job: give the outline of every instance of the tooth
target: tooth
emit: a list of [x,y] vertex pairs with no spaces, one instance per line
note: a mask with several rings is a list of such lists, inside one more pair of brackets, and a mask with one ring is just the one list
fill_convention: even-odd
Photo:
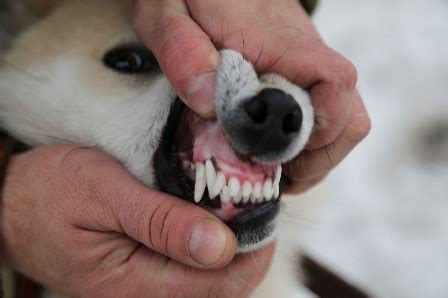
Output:
[[230,201],[231,197],[229,193],[229,188],[228,186],[224,186],[221,192],[220,197],[222,203],[226,203]]
[[252,191],[252,186],[250,182],[249,181],[245,181],[243,184],[242,189],[242,195],[245,200],[248,200],[250,198]]
[[243,197],[243,202],[244,204],[249,202],[251,200],[252,196],[251,195],[248,197]]
[[222,189],[226,184],[226,178],[223,172],[218,172],[216,178],[215,184],[213,188],[213,193],[215,196],[219,195]]
[[251,203],[257,203],[258,199],[258,197],[256,197],[253,195],[252,194],[250,199]]
[[278,184],[274,186],[274,198],[277,199],[278,199],[280,194],[279,186]]
[[273,191],[272,179],[270,178],[268,178],[265,182],[263,186],[263,194],[266,201],[270,201],[272,198],[274,190]]
[[252,191],[252,193],[251,202],[253,203],[257,202],[257,200],[261,197],[263,197],[261,193],[262,191],[262,186],[260,182],[257,182],[254,187]]
[[196,165],[193,163],[190,164],[191,170],[196,170]]
[[231,178],[230,179],[228,185],[229,189],[229,193],[231,197],[235,197],[238,193],[240,190],[240,182],[237,178],[233,177]]
[[204,165],[201,163],[197,163],[196,166],[196,178],[194,195],[194,199],[196,203],[200,202],[204,193],[206,186],[206,181]]
[[282,166],[280,165],[278,165],[276,170],[274,183],[272,184],[277,185],[281,182],[280,181],[282,173]]
[[182,160],[182,165],[184,170],[188,169],[189,167],[190,169],[190,162],[185,160],[183,162]]
[[237,195],[233,198],[234,203],[236,204],[240,203],[243,197],[242,195],[242,191],[239,191]]
[[219,193],[215,194],[213,190],[215,186],[216,176],[216,172],[214,168],[213,164],[211,160],[207,160],[205,164],[205,169],[207,186],[210,199],[214,199]]

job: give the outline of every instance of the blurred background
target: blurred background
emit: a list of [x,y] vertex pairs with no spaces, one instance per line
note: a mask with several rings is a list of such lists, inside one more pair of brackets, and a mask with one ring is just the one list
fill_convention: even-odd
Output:
[[310,254],[334,270],[377,297],[448,297],[448,0],[442,0],[343,0],[322,0],[315,16],[315,21],[327,43],[353,61],[359,72],[359,87],[372,118],[373,130],[367,140],[342,164],[333,172],[326,184],[333,194],[320,218],[313,226],[307,248]]

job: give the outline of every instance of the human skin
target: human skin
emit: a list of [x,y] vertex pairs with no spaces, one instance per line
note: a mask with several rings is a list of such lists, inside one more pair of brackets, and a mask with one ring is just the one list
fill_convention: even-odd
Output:
[[[197,297],[216,296],[218,292],[225,297],[246,297],[263,278],[269,267],[274,249],[272,245],[252,254],[234,258],[236,242],[233,233],[215,217],[201,208],[146,187],[128,173],[118,161],[100,151],[64,145],[41,147],[13,157],[8,168],[2,199],[2,257],[13,268],[54,291],[72,297],[178,297],[179,293],[184,297]],[[202,224],[199,235],[194,236],[194,229]],[[217,229],[223,229],[222,237]]]
[[[244,297],[260,282],[268,269],[274,249],[270,246],[250,256],[240,256],[234,259],[236,244],[235,236],[227,227],[207,211],[183,201],[147,188],[130,175],[117,161],[98,151],[67,146],[49,146],[31,150],[12,159],[8,171],[2,195],[2,252],[6,260],[16,269],[46,286],[71,296],[95,297],[124,296],[175,296],[181,292],[186,297],[200,297],[219,292],[226,297]],[[272,0],[188,0],[134,0],[134,21],[136,29],[142,39],[155,54],[163,70],[186,104],[203,117],[213,118],[214,72],[219,61],[219,49],[228,48],[240,51],[261,72],[277,72],[310,92],[317,117],[316,129],[307,150],[296,159],[285,166],[285,171],[294,183],[288,191],[299,193],[321,181],[370,131],[370,120],[356,88],[357,75],[354,66],[339,54],[325,45],[308,17],[295,0],[276,1]],[[198,223],[204,223],[203,228],[191,236]]]

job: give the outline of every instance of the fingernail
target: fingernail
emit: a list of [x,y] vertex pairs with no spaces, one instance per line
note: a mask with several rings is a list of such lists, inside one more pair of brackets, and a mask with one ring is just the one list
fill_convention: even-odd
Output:
[[190,85],[187,90],[187,100],[186,104],[197,113],[202,116],[208,118],[213,114],[214,110],[215,89],[216,81],[216,77],[215,72],[211,71],[202,74],[197,77]]
[[189,244],[189,251],[192,258],[197,262],[204,266],[209,266],[219,261],[223,255],[225,251],[227,243],[227,234],[225,229],[221,223],[213,219],[204,219],[197,224],[190,235]]

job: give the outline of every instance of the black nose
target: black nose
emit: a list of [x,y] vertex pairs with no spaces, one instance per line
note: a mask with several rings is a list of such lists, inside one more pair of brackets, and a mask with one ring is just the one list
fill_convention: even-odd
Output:
[[299,105],[292,96],[278,89],[263,89],[261,92],[243,104],[240,108],[239,114],[242,118],[237,121],[240,127],[237,128],[239,137],[239,143],[245,142],[247,151],[251,155],[275,154],[284,149],[289,145],[300,132],[302,124],[302,111]]

